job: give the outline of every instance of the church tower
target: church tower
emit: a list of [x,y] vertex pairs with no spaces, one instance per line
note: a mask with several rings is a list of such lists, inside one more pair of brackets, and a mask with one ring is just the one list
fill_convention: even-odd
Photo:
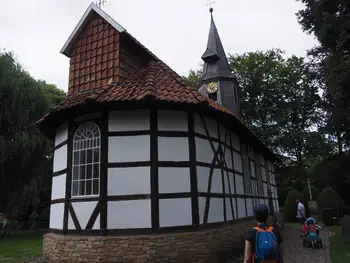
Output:
[[219,104],[225,107],[238,117],[239,117],[238,83],[231,73],[229,68],[228,61],[217,30],[213,17],[213,9],[210,7],[211,18],[211,22],[206,52],[202,55],[202,59],[204,62],[203,73],[199,87],[199,92],[215,101]]

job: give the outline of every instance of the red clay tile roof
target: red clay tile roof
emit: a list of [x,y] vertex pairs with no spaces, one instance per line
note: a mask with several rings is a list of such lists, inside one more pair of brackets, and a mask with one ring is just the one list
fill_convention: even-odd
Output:
[[101,103],[110,102],[133,101],[143,100],[147,99],[170,102],[190,104],[205,104],[214,110],[228,114],[233,115],[229,110],[203,95],[186,84],[181,77],[160,60],[151,61],[148,66],[130,77],[121,85],[113,85],[88,90],[69,96],[61,103],[52,109],[50,113],[46,115],[36,123],[40,123],[44,121],[52,114],[56,112],[93,102]]
[[100,88],[92,89],[71,95],[67,96],[65,100],[55,107],[47,114],[36,123],[40,125],[55,115],[56,112],[65,110],[93,102],[98,103],[106,103],[130,101],[152,100],[184,104],[203,105],[214,111],[223,113],[229,115],[244,126],[249,134],[257,139],[260,144],[274,156],[275,156],[270,150],[240,119],[227,109],[219,104],[203,95],[186,84],[183,79],[163,62],[158,59],[150,62],[147,67],[141,70],[128,78],[125,82],[120,85],[110,85]]

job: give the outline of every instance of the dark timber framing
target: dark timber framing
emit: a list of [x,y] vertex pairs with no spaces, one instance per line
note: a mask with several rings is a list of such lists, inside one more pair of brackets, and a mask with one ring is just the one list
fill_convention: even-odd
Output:
[[157,162],[158,162],[158,137],[157,133],[158,129],[158,115],[156,109],[151,109],[150,114],[150,127],[151,131],[150,140],[150,149],[151,169],[150,167],[151,173],[151,180],[150,185],[151,183],[151,214],[152,230],[159,228],[159,188],[158,181],[159,183],[158,176],[159,174]]
[[64,232],[68,230],[68,225],[69,211],[68,211],[70,206],[69,202],[71,197],[71,188],[72,168],[72,153],[73,147],[72,143],[73,137],[73,120],[71,117],[68,121],[67,127],[68,131],[68,135],[67,156],[67,170],[66,183],[65,196],[64,209],[63,226],[63,230]]
[[65,140],[54,147],[54,151],[59,149],[64,146],[67,145],[68,141],[68,140],[69,139]]
[[188,127],[189,149],[190,171],[191,196],[191,200],[192,208],[191,207],[192,215],[192,224],[196,226],[200,225],[199,212],[198,195],[197,174],[196,155],[195,136],[194,121],[194,117],[192,112],[188,112]]
[[100,180],[100,201],[101,205],[99,206],[101,210],[100,211],[100,228],[107,231],[107,220],[108,212],[107,205],[108,207],[107,200],[108,178],[108,141],[109,113],[106,109],[102,110],[100,126],[101,138],[101,151]]
[[[198,115],[205,131],[205,135],[195,131],[194,112],[187,111],[188,123],[188,131],[158,131],[158,111],[154,108],[149,110],[150,116],[150,130],[122,131],[108,131],[109,113],[107,109],[102,109],[101,116],[75,122],[72,115],[68,121],[68,139],[56,146],[55,150],[67,144],[67,168],[53,173],[53,177],[67,173],[65,198],[52,200],[51,204],[64,203],[64,211],[63,230],[52,230],[52,231],[65,234],[74,234],[82,232],[82,234],[117,234],[132,231],[136,233],[158,233],[170,231],[192,230],[233,223],[237,220],[243,220],[248,218],[247,202],[261,199],[278,201],[271,194],[272,188],[277,186],[271,184],[270,177],[274,174],[265,158],[265,163],[260,163],[255,155],[255,159],[251,159],[247,144],[241,145],[241,149],[236,149],[233,145],[232,131],[215,120],[218,138],[213,138],[214,134],[210,134],[204,115]],[[72,156],[72,143],[75,129],[81,124],[89,121],[95,122],[99,126],[101,135],[100,195],[96,197],[83,197],[71,198]],[[108,201],[147,200],[151,200],[151,228],[143,229],[108,229],[107,223]],[[150,182],[151,194],[117,195],[108,196],[108,168],[137,167],[146,167],[150,167]],[[139,136],[142,135],[150,135],[150,160],[137,162],[108,162],[108,149],[109,137],[118,136]],[[174,199],[176,198],[191,198],[192,224],[188,226],[168,227],[159,227],[159,199]],[[191,192],[173,193],[159,193],[159,167],[185,167],[190,169],[190,184]],[[188,138],[189,146],[189,161],[158,161],[158,137],[177,137]],[[252,183],[250,183],[251,193],[247,193],[245,189],[242,194],[237,194],[236,176],[243,176],[243,187],[246,187],[244,183],[249,173],[249,180],[256,180],[250,174],[249,167],[250,159],[257,165],[265,167],[266,179],[262,184],[266,184],[269,191],[268,196],[264,196],[264,192],[259,191],[253,196]],[[97,202],[83,232],[73,207],[73,203],[93,202]],[[208,223],[211,198],[222,198],[224,221],[217,223]],[[196,149],[196,138],[206,140],[210,145],[211,151],[207,154],[213,154],[212,163],[197,162]],[[198,192],[197,167],[209,167],[209,176],[207,192]],[[222,193],[212,193],[212,182],[215,169],[220,169],[222,184]],[[238,198],[244,199],[245,211],[245,217],[238,219]],[[205,206],[202,222],[200,222],[199,205],[199,197],[205,198]],[[242,173],[234,168],[238,166],[233,153],[239,154],[242,168]],[[68,229],[68,220],[70,214],[76,230]],[[100,230],[92,230],[100,214]],[[243,153],[248,163],[248,172],[244,166]],[[232,221],[227,210],[232,209]],[[230,185],[233,178],[234,186]],[[226,155],[230,156],[231,160],[227,159]]]

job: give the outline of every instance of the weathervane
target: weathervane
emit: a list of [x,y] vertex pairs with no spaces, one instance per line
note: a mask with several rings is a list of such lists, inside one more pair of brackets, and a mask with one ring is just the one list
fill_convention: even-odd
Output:
[[213,4],[214,4],[218,1],[214,0],[207,0],[207,6],[211,7],[210,8],[210,10],[209,8],[210,12],[213,12],[213,7],[212,9]]
[[108,0],[98,0],[96,3],[99,8],[101,8],[101,6],[103,6],[106,2]]

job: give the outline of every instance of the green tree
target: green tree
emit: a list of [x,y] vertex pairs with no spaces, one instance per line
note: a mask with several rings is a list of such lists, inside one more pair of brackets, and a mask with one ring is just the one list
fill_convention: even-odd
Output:
[[182,76],[182,77],[187,84],[193,88],[196,89],[200,81],[202,73],[202,70],[190,70],[188,76]]
[[59,90],[53,85],[48,85],[44,82],[34,80],[28,73],[24,71],[19,63],[14,60],[12,53],[0,53],[0,211],[16,209],[8,205],[17,203],[13,199],[26,192],[30,193],[30,198],[26,200],[32,206],[27,209],[32,210],[39,205],[41,201],[39,198],[44,181],[48,183],[52,169],[52,163],[51,154],[53,147],[53,143],[45,139],[35,126],[35,122],[41,118],[48,110],[52,104],[57,102],[64,97],[64,92]]
[[326,87],[325,92],[326,104],[324,108],[327,114],[325,129],[330,134],[336,137],[338,152],[342,154],[344,145],[349,146],[350,138],[350,84],[350,58],[349,54],[350,48],[350,34],[348,27],[350,20],[350,2],[342,0],[324,0],[320,1],[308,0],[297,0],[303,3],[305,8],[297,13],[298,20],[304,31],[315,36],[321,45],[311,51],[312,55],[319,59],[322,70],[324,82]]

